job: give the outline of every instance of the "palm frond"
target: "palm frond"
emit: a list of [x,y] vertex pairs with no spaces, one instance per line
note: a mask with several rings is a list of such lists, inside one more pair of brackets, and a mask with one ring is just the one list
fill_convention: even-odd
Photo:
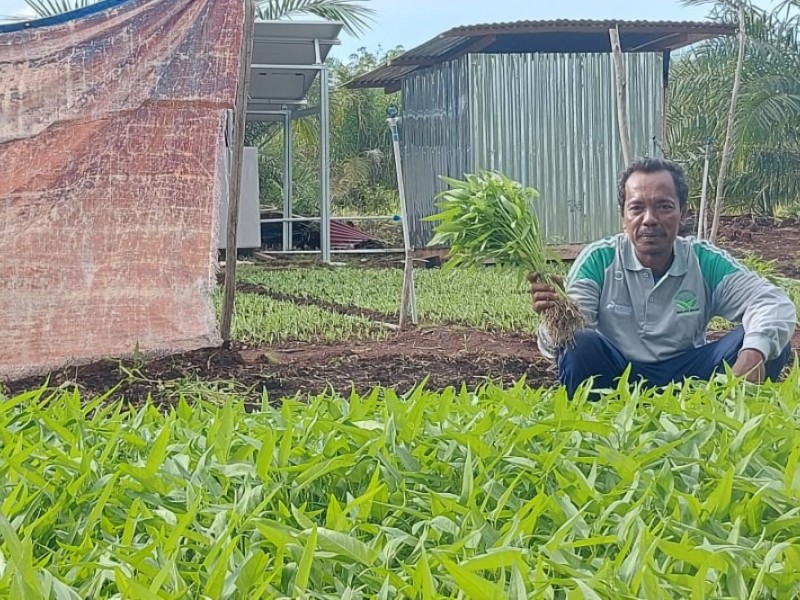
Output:
[[366,31],[374,20],[375,11],[365,4],[370,0],[257,0],[256,4],[260,18],[266,20],[276,20],[310,14],[327,20],[340,21],[344,24],[344,28],[347,33],[356,36]]
[[53,16],[86,7],[95,3],[100,0],[25,0],[26,4],[32,8],[36,12],[37,16],[44,18],[45,17]]
[[776,13],[784,16],[787,22],[792,22],[796,24],[800,23],[800,0],[781,0],[775,8]]
[[[733,132],[734,146],[730,167],[725,183],[725,206],[730,210],[744,210],[771,215],[779,206],[800,200],[800,49],[800,22],[797,18],[799,0],[782,3],[778,10],[766,11],[747,5],[744,19],[747,44],[741,91],[736,112]],[[704,142],[709,135],[714,141],[711,163],[713,173],[719,168],[721,144],[724,135],[725,121],[736,62],[736,42],[734,38],[722,37],[697,45],[674,62],[671,79],[672,101],[668,115],[668,142],[673,156],[684,164],[695,188],[699,189],[704,159]],[[738,0],[713,3],[717,17],[725,19],[738,4]],[[711,181],[711,193],[715,195],[717,182]]]

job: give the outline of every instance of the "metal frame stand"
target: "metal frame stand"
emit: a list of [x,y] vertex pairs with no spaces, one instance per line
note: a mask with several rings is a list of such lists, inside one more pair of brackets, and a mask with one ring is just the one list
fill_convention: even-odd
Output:
[[[330,104],[329,73],[327,65],[322,61],[319,46],[319,40],[314,40],[316,63],[302,68],[318,70],[320,77],[320,106],[293,111],[287,103],[282,110],[250,110],[247,115],[256,116],[282,116],[284,129],[283,192],[283,253],[291,252],[293,233],[292,225],[293,197],[292,175],[293,151],[291,121],[295,119],[318,114],[320,123],[320,178],[321,182],[320,227],[320,248],[321,258],[324,263],[331,263],[330,222],[331,218],[330,169],[330,133],[329,114]],[[297,65],[253,64],[252,69],[297,70]],[[295,106],[306,106],[305,101]],[[262,223],[271,221],[262,219]]]
[[[284,165],[283,180],[283,217],[289,217],[292,215],[293,207],[293,154],[292,131],[292,114],[288,110],[284,116],[283,126],[284,126]],[[283,221],[283,250],[288,251],[292,249],[293,235],[293,228],[292,221]]]
[[320,74],[320,96],[321,102],[319,119],[320,123],[321,137],[320,157],[321,161],[321,206],[320,241],[323,263],[331,263],[331,255],[330,225],[331,211],[330,186],[330,137],[329,114],[329,75],[327,66],[322,63],[320,55],[319,41],[315,39],[315,49],[317,64],[321,69]]
[[[258,38],[259,42],[304,45],[302,53],[296,55],[283,49],[275,54],[259,53],[259,59],[249,65],[251,70],[270,77],[289,75],[318,78],[320,87],[320,99],[317,106],[308,106],[308,88],[304,86],[302,98],[292,86],[283,90],[283,84],[272,87],[260,86],[248,97],[247,120],[281,122],[284,134],[281,219],[260,219],[260,224],[281,222],[282,236],[281,254],[306,254],[311,253],[294,249],[293,236],[295,221],[319,223],[320,248],[312,253],[319,254],[322,262],[330,264],[333,253],[371,253],[404,251],[399,249],[332,250],[331,223],[335,220],[350,220],[354,217],[332,217],[330,165],[330,78],[329,69],[325,62],[330,46],[339,43],[330,29],[322,29],[319,35],[303,34],[295,37],[290,33],[279,36],[270,36],[265,30]],[[315,115],[319,117],[320,148],[320,207],[319,216],[294,218],[293,213],[293,120]],[[405,251],[410,257],[406,219],[404,223]],[[271,56],[281,57],[275,64],[268,61]],[[289,25],[285,23],[273,22],[269,27]],[[307,27],[313,25],[311,21],[297,26]],[[343,24],[336,22],[339,27],[338,32]],[[417,309],[412,301],[414,313]]]

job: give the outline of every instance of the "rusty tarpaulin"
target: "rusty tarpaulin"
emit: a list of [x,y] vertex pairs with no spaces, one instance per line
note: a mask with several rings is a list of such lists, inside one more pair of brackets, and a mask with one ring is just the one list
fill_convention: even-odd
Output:
[[227,190],[226,117],[234,107],[240,67],[245,8],[243,0],[107,0],[64,21],[0,32],[0,340],[0,378],[14,378],[108,356],[125,356],[137,351],[160,354],[220,343],[212,300],[216,270],[217,205]]

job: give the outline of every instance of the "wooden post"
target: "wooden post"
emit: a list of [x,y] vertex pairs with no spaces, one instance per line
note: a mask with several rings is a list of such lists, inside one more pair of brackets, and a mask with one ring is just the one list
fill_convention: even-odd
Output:
[[631,149],[629,133],[626,96],[626,80],[624,64],[620,41],[618,28],[616,27],[609,30],[610,39],[615,68],[616,82],[618,123],[624,162],[627,167],[631,160]]
[[237,248],[237,234],[241,187],[242,168],[248,92],[252,59],[255,12],[255,7],[252,0],[246,0],[244,29],[241,41],[239,84],[237,91],[234,113],[234,129],[233,152],[229,185],[225,278],[220,331],[224,347],[228,347],[230,343],[236,284]]
[[670,50],[665,50],[662,54],[662,121],[662,136],[661,145],[663,158],[669,158],[668,122],[670,107],[669,72],[670,68],[671,56]]

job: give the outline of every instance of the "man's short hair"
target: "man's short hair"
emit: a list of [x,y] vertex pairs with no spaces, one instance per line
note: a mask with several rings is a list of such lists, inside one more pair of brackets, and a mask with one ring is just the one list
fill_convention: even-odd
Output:
[[688,185],[684,169],[678,163],[666,159],[646,157],[637,159],[630,163],[626,169],[621,172],[618,181],[618,202],[621,210],[624,209],[624,205],[626,193],[626,185],[629,178],[635,172],[652,173],[663,171],[669,172],[673,179],[680,206],[681,209],[688,203]]

